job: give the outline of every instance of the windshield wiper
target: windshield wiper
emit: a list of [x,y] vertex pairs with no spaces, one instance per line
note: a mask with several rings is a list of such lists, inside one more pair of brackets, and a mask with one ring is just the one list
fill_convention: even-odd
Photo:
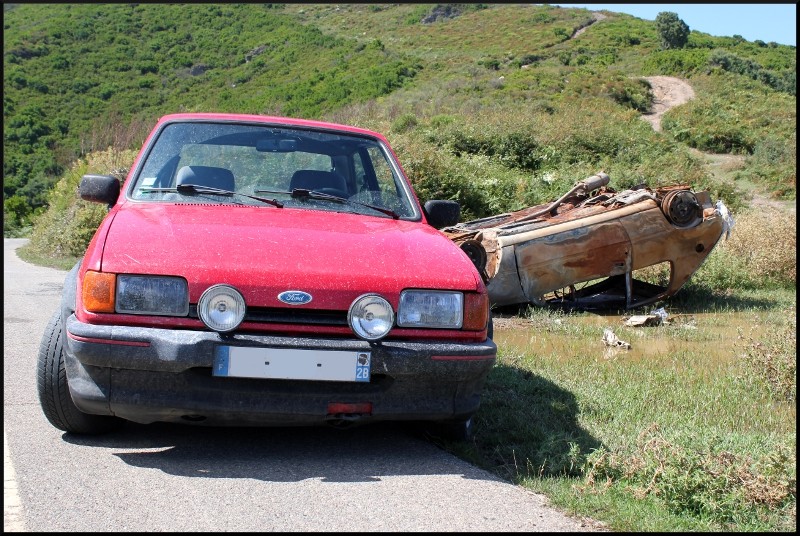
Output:
[[207,186],[191,184],[181,184],[173,188],[141,188],[140,191],[149,193],[152,192],[167,192],[190,193],[210,193],[219,195],[234,196],[240,196],[255,200],[272,205],[279,208],[283,208],[283,204],[275,199],[270,199],[218,188]]
[[390,209],[369,204],[338,196],[332,195],[317,191],[299,188],[295,188],[290,191],[268,190],[256,190],[255,193],[268,193],[285,194],[289,195],[293,198],[300,199],[307,198],[332,201],[345,204],[352,204],[362,206],[382,213],[392,217],[394,219],[398,219],[401,217],[396,212]]

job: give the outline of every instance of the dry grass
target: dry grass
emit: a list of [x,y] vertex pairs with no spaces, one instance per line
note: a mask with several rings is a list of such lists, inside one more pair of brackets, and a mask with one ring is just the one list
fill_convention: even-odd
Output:
[[759,335],[753,335],[760,331],[757,325],[752,326],[749,334],[744,334],[740,328],[737,345],[742,351],[741,355],[745,366],[750,374],[748,377],[757,378],[765,382],[769,390],[776,399],[783,401],[796,402],[797,364],[796,355],[796,308],[786,312],[784,325],[770,325]]
[[724,292],[731,289],[750,289],[791,288],[796,287],[796,212],[769,206],[756,206],[734,215],[735,224],[728,238],[723,237],[705,263],[690,281],[691,285],[704,286],[717,292]]
[[796,285],[796,225],[796,213],[790,213],[770,207],[761,207],[744,213],[736,219],[736,223],[730,239],[722,242],[720,249],[730,255],[741,260],[746,266],[751,277],[782,280]]

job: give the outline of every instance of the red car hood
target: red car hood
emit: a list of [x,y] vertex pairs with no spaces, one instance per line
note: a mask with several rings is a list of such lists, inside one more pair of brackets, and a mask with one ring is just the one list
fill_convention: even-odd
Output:
[[102,258],[102,271],[117,273],[178,275],[189,281],[190,302],[196,303],[203,291],[213,284],[227,283],[241,290],[249,306],[284,307],[276,295],[288,290],[306,291],[314,297],[306,307],[335,310],[347,309],[354,298],[366,292],[378,292],[396,306],[400,291],[406,288],[428,288],[473,291],[478,288],[480,279],[471,261],[450,239],[426,224],[346,213],[286,208],[221,205],[185,205],[127,202],[120,207],[109,229]]

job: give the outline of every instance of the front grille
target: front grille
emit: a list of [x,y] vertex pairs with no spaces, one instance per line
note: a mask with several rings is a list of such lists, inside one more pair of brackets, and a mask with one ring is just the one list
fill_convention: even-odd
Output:
[[[258,307],[248,307],[244,320],[244,322],[267,323],[318,325],[341,326],[347,326],[347,312],[343,311],[314,310],[306,309],[293,309]],[[199,319],[196,305],[190,305],[189,317]]]

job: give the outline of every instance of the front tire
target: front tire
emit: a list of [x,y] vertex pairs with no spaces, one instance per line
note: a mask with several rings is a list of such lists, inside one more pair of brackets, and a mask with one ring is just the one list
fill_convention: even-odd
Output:
[[99,434],[114,430],[120,427],[124,421],[116,417],[86,414],[80,411],[75,405],[70,395],[65,366],[61,313],[59,309],[51,318],[44,332],[40,346],[37,367],[37,386],[40,404],[47,420],[55,427],[66,432],[78,434]]

